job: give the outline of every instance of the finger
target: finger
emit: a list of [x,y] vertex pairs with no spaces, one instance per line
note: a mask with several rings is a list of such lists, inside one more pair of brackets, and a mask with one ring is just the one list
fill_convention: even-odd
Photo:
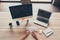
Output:
[[27,30],[24,31],[24,32],[26,35],[27,36],[31,33]]
[[24,30],[24,34],[20,37],[20,40],[25,40],[28,36],[30,33],[30,32],[26,30],[25,32]]
[[38,40],[38,35],[40,34],[36,31],[34,31],[33,30],[32,35],[36,40]]

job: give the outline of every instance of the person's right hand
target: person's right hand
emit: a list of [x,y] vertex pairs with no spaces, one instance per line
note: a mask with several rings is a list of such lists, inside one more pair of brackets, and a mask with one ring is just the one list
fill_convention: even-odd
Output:
[[33,31],[32,34],[33,37],[37,40],[41,40],[40,37],[39,33],[37,31]]

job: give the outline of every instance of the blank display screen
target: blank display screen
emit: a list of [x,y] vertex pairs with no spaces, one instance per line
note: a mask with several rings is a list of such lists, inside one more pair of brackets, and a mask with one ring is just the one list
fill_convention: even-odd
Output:
[[32,16],[32,4],[26,4],[28,5],[24,5],[12,6],[9,7],[11,14],[11,15],[13,19],[15,18],[19,18],[28,16]]

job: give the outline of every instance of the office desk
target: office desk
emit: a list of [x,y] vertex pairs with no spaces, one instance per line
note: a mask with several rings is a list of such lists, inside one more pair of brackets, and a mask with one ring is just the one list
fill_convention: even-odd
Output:
[[[26,24],[21,23],[23,24],[19,27],[14,27],[14,32],[10,32],[9,25],[8,26],[9,22],[13,21],[11,22],[15,22],[16,20],[20,20],[20,18],[12,20],[11,17],[10,13],[8,12],[0,12],[0,40],[19,40],[19,39],[23,34],[24,29],[25,31],[25,27],[22,27]],[[43,33],[40,35],[42,37],[38,37],[42,39],[40,40],[60,40],[60,13],[52,13],[49,23],[49,27],[54,31],[54,35],[53,33],[50,37],[47,38]],[[45,28],[40,26],[33,23],[33,22],[37,15],[37,13],[33,13],[33,17],[28,19],[31,21],[29,22],[31,27],[37,27],[38,29],[39,30],[43,30],[47,28]],[[35,40],[31,35],[31,33],[26,40]],[[16,26],[15,24],[14,26]]]

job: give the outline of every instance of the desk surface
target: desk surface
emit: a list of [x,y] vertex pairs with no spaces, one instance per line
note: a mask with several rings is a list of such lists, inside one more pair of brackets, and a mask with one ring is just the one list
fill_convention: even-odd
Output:
[[[20,28],[25,25],[22,23],[22,24],[18,29],[17,26],[15,30],[14,28],[14,32],[11,32],[10,33],[8,24],[10,21],[15,22],[17,20],[21,20],[19,19],[13,20],[12,21],[11,16],[9,12],[0,12],[0,40],[18,40],[19,39],[22,34],[23,36],[23,34],[22,30],[23,32],[25,28]],[[54,34],[47,38],[47,37],[44,36],[46,35],[42,34],[40,35],[42,40],[60,40],[60,13],[52,13],[49,23],[50,23],[49,27],[54,31]],[[35,27],[40,28],[37,30],[44,30],[45,28],[37,25],[33,23],[33,21],[36,17],[37,13],[33,13],[33,18],[28,19],[31,20],[30,23],[31,27]],[[34,40],[32,36],[30,34],[29,36],[26,40],[30,39],[28,40]],[[15,26],[16,26],[16,25],[15,24]]]

